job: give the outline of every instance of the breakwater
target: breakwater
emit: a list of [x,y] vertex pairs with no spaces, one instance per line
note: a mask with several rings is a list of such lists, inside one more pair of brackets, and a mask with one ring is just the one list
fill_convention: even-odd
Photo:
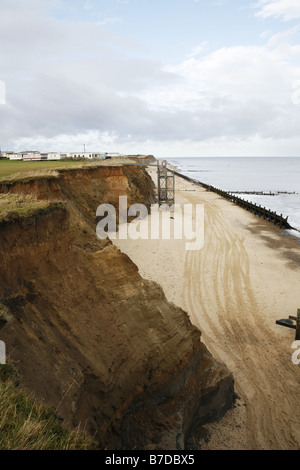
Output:
[[176,171],[173,171],[176,175],[203,187],[207,190],[216,193],[220,196],[228,200],[259,217],[264,219],[282,228],[290,229],[295,230],[288,222],[288,217],[283,217],[283,214],[279,214],[266,208],[251,202],[245,200],[238,196],[234,195],[234,194],[204,183],[194,179]]
[[294,192],[280,191],[274,192],[268,191],[270,192],[258,191],[228,191],[228,193],[233,194],[244,194],[251,195],[270,196],[274,196],[278,195],[283,194],[287,195],[296,194],[295,190]]

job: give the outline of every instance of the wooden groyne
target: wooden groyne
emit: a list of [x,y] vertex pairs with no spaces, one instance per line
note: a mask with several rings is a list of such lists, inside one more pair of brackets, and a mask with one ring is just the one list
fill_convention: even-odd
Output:
[[206,184],[182,174],[176,171],[173,171],[176,175],[203,187],[207,190],[216,193],[222,197],[228,200],[259,217],[269,221],[275,225],[277,225],[281,228],[291,229],[295,230],[288,222],[288,217],[284,218],[282,214],[279,215],[275,212],[260,206],[255,203],[250,202],[243,199],[238,196],[215,187],[211,185]]
[[279,193],[270,192],[256,191],[228,191],[229,194],[241,194],[252,195],[269,196],[274,196]]
[[275,192],[253,191],[227,191],[231,194],[244,194],[251,195],[270,196],[274,196],[282,194],[289,195],[293,195],[297,193],[295,192],[279,191]]
[[278,214],[274,211],[272,211],[254,203],[245,200],[239,197],[232,194],[209,185],[202,185],[208,190],[214,192],[218,194],[224,198],[234,203],[250,212],[259,217],[269,221],[275,225],[277,225],[281,228],[293,229],[288,222],[288,217],[284,218],[282,214]]
[[289,318],[287,319],[276,320],[276,324],[296,330],[295,335],[295,341],[299,341],[300,339],[300,307],[297,311],[297,316],[289,316]]

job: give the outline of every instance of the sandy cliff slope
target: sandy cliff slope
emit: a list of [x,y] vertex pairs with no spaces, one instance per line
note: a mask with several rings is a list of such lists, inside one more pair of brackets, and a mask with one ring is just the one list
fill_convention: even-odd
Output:
[[50,178],[32,178],[0,185],[0,192],[31,195],[39,199],[64,200],[67,208],[55,206],[45,212],[0,222],[1,247],[0,256],[0,302],[9,309],[10,314],[0,332],[1,339],[6,342],[9,357],[19,370],[21,384],[34,393],[37,398],[53,406],[69,426],[81,424],[98,437],[101,447],[111,449],[125,448],[174,449],[184,448],[187,438],[202,424],[210,420],[220,418],[232,403],[233,391],[233,377],[223,363],[214,359],[202,342],[199,329],[192,325],[186,313],[180,308],[168,302],[160,286],[141,277],[135,264],[109,242],[98,240],[95,235],[95,216],[97,205],[105,202],[116,203],[118,195],[127,195],[129,203],[142,202],[148,205],[154,200],[154,189],[150,178],[144,170],[134,167],[107,167],[95,169],[64,171]]

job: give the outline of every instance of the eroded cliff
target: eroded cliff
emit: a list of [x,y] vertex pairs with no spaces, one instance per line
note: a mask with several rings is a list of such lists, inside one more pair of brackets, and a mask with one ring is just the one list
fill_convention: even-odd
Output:
[[39,400],[51,405],[70,427],[80,424],[97,436],[102,449],[183,449],[188,436],[200,425],[210,420],[220,418],[231,404],[233,396],[233,378],[225,366],[214,359],[201,341],[201,334],[190,322],[186,313],[167,301],[161,288],[156,284],[142,279],[135,264],[108,241],[99,241],[95,234],[95,215],[97,206],[105,201],[117,205],[118,195],[127,195],[129,204],[140,202],[149,205],[155,199],[153,182],[142,168],[121,166],[78,170],[60,171],[54,177],[32,178],[1,184],[0,192],[30,195],[38,199],[61,200],[65,205],[51,204],[48,210],[0,222],[0,301],[10,312],[0,332],[11,360],[18,366],[21,384],[34,393]]

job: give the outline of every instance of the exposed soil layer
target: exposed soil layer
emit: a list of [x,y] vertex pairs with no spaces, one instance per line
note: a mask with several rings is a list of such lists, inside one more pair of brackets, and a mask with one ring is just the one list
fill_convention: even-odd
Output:
[[66,202],[66,206],[53,205],[49,211],[8,222],[0,222],[0,301],[10,311],[0,330],[1,340],[5,341],[8,355],[19,370],[20,384],[35,394],[36,398],[53,407],[71,429],[80,423],[91,433],[96,435],[102,448],[111,449],[183,449],[187,440],[200,425],[220,418],[231,405],[233,398],[233,377],[223,363],[215,360],[201,341],[201,331],[192,324],[184,311],[167,300],[160,286],[141,277],[135,264],[108,240],[100,241],[95,234],[97,206],[105,202],[117,205],[119,195],[128,196],[128,205],[135,203],[151,204],[155,198],[153,182],[144,169],[137,167],[105,167],[76,170],[61,170],[56,177],[31,179],[0,184],[0,192],[30,195],[39,199],[60,200]]

